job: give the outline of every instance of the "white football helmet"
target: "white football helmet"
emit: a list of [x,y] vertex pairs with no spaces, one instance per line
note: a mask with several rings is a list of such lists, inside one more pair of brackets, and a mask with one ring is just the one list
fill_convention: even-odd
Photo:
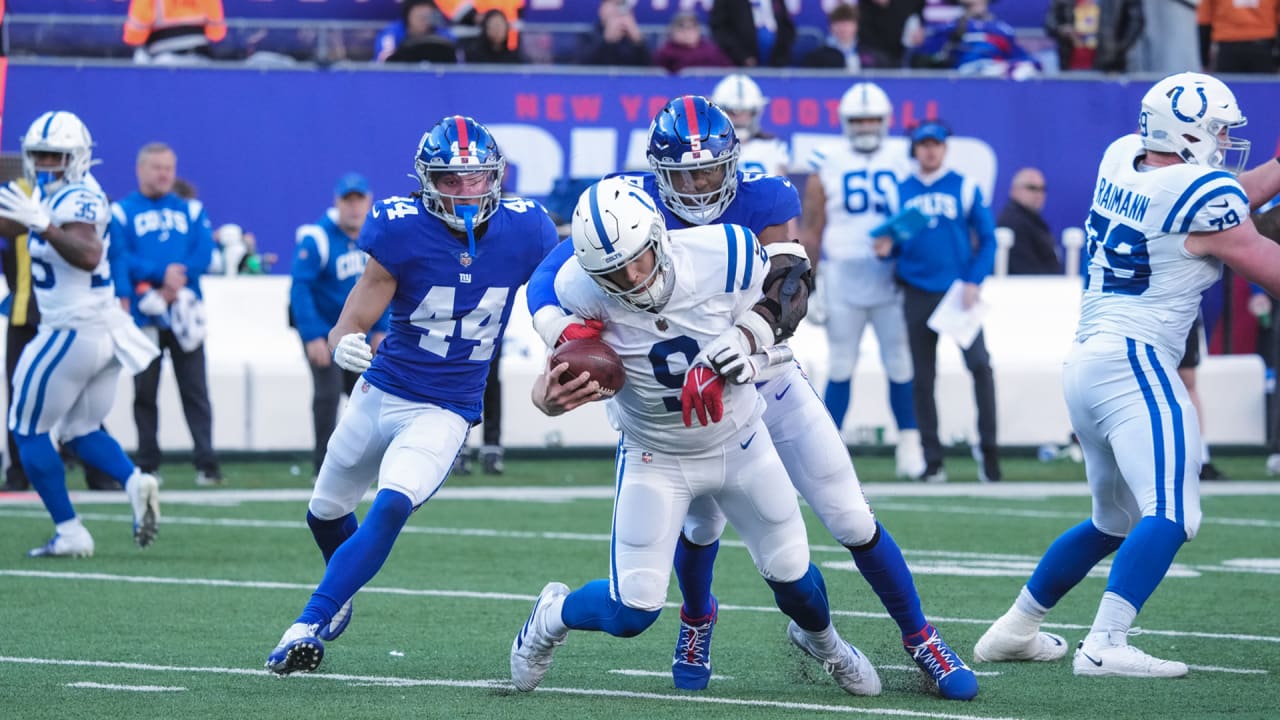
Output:
[[[759,133],[762,114],[770,98],[765,97],[756,82],[746,75],[738,73],[726,76],[715,86],[711,98],[712,102],[719,106],[733,117],[736,132],[744,143]],[[732,116],[739,113],[750,114],[744,123],[740,124],[742,118]]]
[[[840,117],[844,134],[849,138],[854,149],[859,152],[870,153],[877,149],[886,135],[893,112],[893,107],[887,95],[879,86],[869,82],[861,82],[853,85],[843,95],[838,106],[838,113]],[[879,126],[874,129],[857,126],[853,123],[864,120],[879,120]]]
[[[92,159],[92,140],[87,128],[75,114],[65,111],[51,111],[43,114],[33,122],[22,139],[23,164],[25,177],[33,186],[41,187],[47,197],[65,184],[82,182],[94,163]],[[55,153],[63,155],[63,163],[57,167],[36,167],[34,152]]]
[[[668,250],[668,238],[664,220],[653,198],[642,189],[618,177],[604,179],[588,188],[579,198],[572,218],[571,237],[578,262],[605,292],[633,310],[660,310],[669,298],[673,288],[671,259]],[[624,287],[608,276],[638,260],[650,249],[653,253],[653,266],[646,276],[632,287]]]
[[1139,129],[1144,147],[1149,150],[1176,154],[1186,162],[1238,173],[1245,167],[1250,147],[1250,141],[1230,137],[1229,129],[1244,126],[1247,121],[1230,89],[1218,79],[1201,73],[1184,72],[1170,76],[1157,83],[1143,96],[1139,118]]

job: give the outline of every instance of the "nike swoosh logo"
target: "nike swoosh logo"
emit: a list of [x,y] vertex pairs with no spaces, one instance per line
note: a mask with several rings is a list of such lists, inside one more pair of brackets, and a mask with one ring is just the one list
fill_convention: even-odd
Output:
[[1209,204],[1210,208],[1220,209],[1227,208],[1229,205],[1227,201],[1223,201],[1219,203],[1213,203]]
[[753,441],[757,434],[758,433],[753,433],[751,437],[744,442],[740,443],[741,449],[746,450]]
[[1082,652],[1081,654],[1088,660],[1096,666],[1101,668],[1102,664],[1102,661],[1096,659],[1087,654]]
[[775,395],[775,400],[782,400],[785,395],[789,392],[791,386],[790,384],[780,392]]

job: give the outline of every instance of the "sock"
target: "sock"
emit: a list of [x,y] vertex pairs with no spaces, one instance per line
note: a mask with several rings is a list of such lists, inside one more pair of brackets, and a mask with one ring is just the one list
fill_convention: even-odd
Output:
[[356,532],[359,524],[353,512],[333,520],[323,520],[315,516],[308,510],[306,517],[307,523],[311,530],[316,543],[320,549],[327,565],[335,552],[342,543]]
[[1120,547],[1113,562],[1106,591],[1118,595],[1139,611],[1166,574],[1176,554],[1187,538],[1184,529],[1176,523],[1161,517],[1148,516],[1142,518]]
[[1094,526],[1091,520],[1085,520],[1059,536],[1042,557],[1026,586],[1035,601],[1047,609],[1054,607],[1065,594],[1082,580],[1095,565],[1121,545],[1125,539],[1103,533]]
[[101,428],[67,442],[68,446],[83,462],[104,472],[125,487],[134,472],[135,466],[115,439]]
[[700,618],[711,615],[715,608],[715,603],[711,591],[714,563],[718,550],[719,540],[707,545],[697,545],[688,540],[682,533],[679,539],[674,557],[674,569],[684,602],[682,613],[692,618]]
[[[649,627],[658,617],[660,610],[646,611],[629,608],[610,596],[608,579],[597,579],[572,592],[565,598],[560,611],[560,619],[566,629],[574,629],[602,631],[616,637],[634,637]],[[549,622],[547,630],[555,634],[555,629]]]
[[850,380],[836,381],[829,380],[824,393],[824,403],[838,428],[841,428],[849,407],[851,395],[851,378]]
[[1024,585],[1015,601],[1013,608],[1023,615],[1033,620],[1037,629],[1048,614],[1049,609],[1036,600],[1026,585]]
[[[1109,591],[1104,593],[1102,600],[1090,630],[1090,634],[1106,632],[1109,644],[1127,644],[1126,636],[1132,625],[1138,611],[1133,605],[1115,593]],[[1119,642],[1113,642],[1112,637],[1116,638]]]
[[899,431],[904,430],[917,429],[918,425],[915,414],[913,395],[913,382],[896,383],[891,381],[889,385],[889,401]]
[[349,599],[376,574],[388,557],[396,538],[413,510],[412,501],[402,493],[392,490],[382,490],[377,494],[364,522],[352,536],[338,547],[328,563],[324,577],[296,622],[311,624],[327,624],[345,601]]
[[920,631],[927,624],[910,571],[899,548],[889,533],[877,522],[875,534],[869,543],[849,549],[857,567],[905,636]]
[[773,590],[777,606],[803,629],[813,634],[828,628],[831,624],[829,607],[825,582],[819,570],[810,563],[807,573],[796,581],[786,583],[765,579]]
[[36,435],[24,435],[14,433],[13,438],[19,452],[20,461],[26,473],[31,486],[35,488],[55,524],[68,521],[76,517],[66,486],[65,467],[47,432]]

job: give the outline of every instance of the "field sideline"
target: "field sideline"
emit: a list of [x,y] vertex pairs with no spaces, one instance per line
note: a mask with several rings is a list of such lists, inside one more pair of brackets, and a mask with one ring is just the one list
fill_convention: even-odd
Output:
[[[598,460],[511,461],[504,477],[455,477],[410,522],[382,572],[357,597],[353,626],[332,644],[318,673],[278,680],[262,670],[262,661],[321,577],[321,561],[303,520],[309,483],[281,462],[227,465],[228,487],[196,490],[185,467],[167,469],[160,539],[145,552],[132,545],[123,493],[75,493],[77,504],[98,545],[94,558],[57,561],[22,557],[50,534],[47,516],[31,494],[0,494],[0,601],[8,613],[0,634],[0,705],[6,718],[193,717],[733,718],[866,717],[941,718],[1264,718],[1280,707],[1280,621],[1273,610],[1280,587],[1280,483],[1264,479],[1261,456],[1215,458],[1215,463],[1239,482],[1205,484],[1205,524],[1138,619],[1143,631],[1134,643],[1160,657],[1181,659],[1193,667],[1189,678],[1172,681],[1075,678],[1063,664],[976,664],[982,691],[973,703],[946,702],[926,693],[886,614],[844,552],[806,509],[813,559],[826,576],[837,626],[876,664],[885,686],[880,698],[849,697],[785,639],[785,621],[735,535],[725,536],[714,586],[722,611],[715,635],[713,685],[702,694],[675,691],[669,673],[679,594],[671,583],[668,608],[649,631],[631,640],[573,632],[539,691],[525,695],[510,689],[507,663],[510,643],[543,583],[556,579],[575,586],[607,572],[612,463]],[[873,507],[904,549],[931,620],[966,659],[984,628],[1006,608],[1050,540],[1089,512],[1079,465],[1011,459],[1005,473],[1028,481],[985,486],[974,483],[972,461],[947,461],[953,483],[937,486],[887,482],[892,460],[868,457],[857,462]],[[1075,643],[1086,631],[1105,581],[1105,563],[1051,613],[1049,627]]]

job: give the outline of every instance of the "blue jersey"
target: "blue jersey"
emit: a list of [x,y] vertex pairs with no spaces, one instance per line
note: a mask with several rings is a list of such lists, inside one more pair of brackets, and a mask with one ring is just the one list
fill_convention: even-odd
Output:
[[[187,285],[198,297],[202,297],[199,280],[209,267],[214,247],[210,222],[200,201],[184,199],[172,193],[154,199],[135,192],[112,205],[111,243],[119,245],[121,260],[112,259],[112,272],[116,285],[116,294],[136,300],[141,294],[134,291],[137,285],[144,282],[157,289],[163,284],[166,267],[176,263],[186,266]],[[134,301],[131,305],[134,319],[139,325],[164,324],[163,316],[153,317],[142,314]]]
[[[800,214],[801,208],[798,192],[788,179],[779,176],[738,172],[738,189],[733,201],[722,215],[714,220],[714,224],[731,224],[744,226],[758,235],[766,228],[777,225],[783,225]],[[554,287],[554,279],[559,268],[573,256],[572,242],[565,240],[544,261],[530,280],[527,290],[527,300],[531,316],[540,309],[551,305],[559,306]],[[651,173],[623,173],[618,175],[641,188],[653,198],[659,198],[656,177]],[[657,203],[669,230],[686,228],[692,226],[671,212],[663,203]]]
[[[896,270],[898,278],[911,286],[930,292],[945,292],[956,279],[976,284],[981,283],[993,270],[996,245],[993,217],[976,184],[955,171],[943,171],[941,176],[928,183],[913,174],[901,183],[898,190],[900,209],[915,207],[929,220],[927,226],[911,238],[895,245],[894,253],[897,258]],[[978,241],[976,250],[972,239],[975,234]]]
[[[325,338],[337,322],[346,299],[365,267],[367,255],[335,222],[336,211],[332,209],[316,223],[298,227],[295,251],[291,272],[290,308],[294,322],[304,342]],[[375,332],[386,332],[389,318],[385,315],[371,328]]]
[[505,329],[517,289],[528,281],[535,268],[558,240],[554,225],[540,203],[516,198],[507,198],[477,234],[473,249],[465,237],[458,238],[443,222],[428,213],[419,198],[391,197],[374,204],[357,243],[398,281],[390,306],[390,329],[363,378],[381,390],[404,399],[435,404],[455,412],[471,422],[479,421],[489,364]]

